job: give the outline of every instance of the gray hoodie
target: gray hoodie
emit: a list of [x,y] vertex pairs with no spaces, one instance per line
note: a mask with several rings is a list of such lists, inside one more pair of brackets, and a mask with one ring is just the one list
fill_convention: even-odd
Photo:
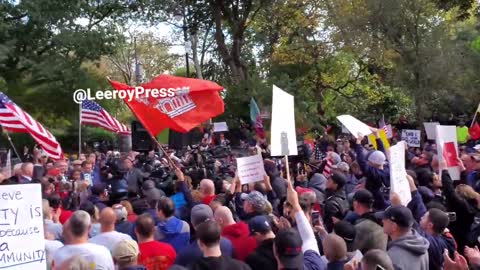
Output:
[[392,260],[395,270],[429,270],[429,265],[428,250],[429,244],[428,240],[421,236],[414,230],[406,235],[401,237],[396,240],[389,243],[387,247],[389,256]]

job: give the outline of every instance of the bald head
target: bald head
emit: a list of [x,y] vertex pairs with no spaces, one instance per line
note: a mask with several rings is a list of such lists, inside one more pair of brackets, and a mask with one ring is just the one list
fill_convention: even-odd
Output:
[[215,194],[215,188],[214,183],[212,180],[208,179],[202,179],[200,183],[200,190],[204,196],[210,196]]
[[22,163],[21,167],[21,171],[22,175],[30,177],[34,176],[33,175],[33,163],[29,162],[24,162],[26,163]]
[[102,232],[107,232],[114,231],[116,219],[116,215],[113,209],[109,207],[106,207],[101,211],[99,221],[101,225],[101,228]]
[[235,223],[232,212],[231,211],[228,207],[222,206],[217,208],[214,214],[215,221],[223,228],[230,225],[235,224]]
[[337,261],[342,260],[346,257],[347,253],[347,247],[345,241],[339,236],[335,234],[328,234],[322,242],[323,247],[327,247],[329,248],[324,250],[326,258],[327,258],[329,262],[333,262]]

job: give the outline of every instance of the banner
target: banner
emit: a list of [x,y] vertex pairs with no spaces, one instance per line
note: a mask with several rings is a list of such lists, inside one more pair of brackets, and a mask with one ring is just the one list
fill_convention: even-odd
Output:
[[340,115],[342,116],[337,116],[337,118],[346,128],[355,138],[357,138],[359,133],[363,135],[363,136],[367,136],[371,134],[372,133],[369,127],[369,126],[350,115]]
[[425,122],[424,125],[428,141],[429,140],[435,140],[436,138],[436,126],[437,126],[441,124],[437,122]]
[[294,104],[294,97],[281,89],[274,85],[273,87],[272,108],[271,137],[271,156],[297,155],[297,141],[295,125]]
[[8,185],[0,186],[0,204],[2,207],[0,217],[0,269],[31,270],[46,269],[46,259],[43,220],[41,188],[41,184],[23,184],[21,185]]
[[215,122],[213,123],[214,127],[213,125],[214,132],[225,132],[229,130],[228,126],[226,122]]
[[244,157],[236,159],[237,165],[238,174],[241,184],[248,184],[254,182],[262,181],[266,174],[262,157],[261,155],[253,155],[255,156]]
[[421,137],[421,131],[419,130],[402,130],[401,139],[406,142],[409,147],[420,147]]
[[[385,131],[382,129],[379,130],[380,134],[380,138],[384,146],[385,150],[389,149],[390,148],[390,144],[386,134],[385,135]],[[372,134],[368,136],[369,144],[373,145],[374,149],[378,150],[378,148],[376,140],[376,136],[373,134]]]
[[399,195],[402,205],[406,206],[412,199],[411,194],[409,183],[406,177],[405,162],[405,142],[401,141],[395,145],[390,148],[390,175],[391,191]]
[[[456,126],[444,126],[438,125],[436,128],[436,134],[437,136],[436,140],[438,157],[440,162],[444,161],[447,165],[448,171],[452,180],[460,180],[460,169],[457,165],[456,160],[458,156],[458,146],[457,141]],[[441,175],[441,170],[438,174]]]

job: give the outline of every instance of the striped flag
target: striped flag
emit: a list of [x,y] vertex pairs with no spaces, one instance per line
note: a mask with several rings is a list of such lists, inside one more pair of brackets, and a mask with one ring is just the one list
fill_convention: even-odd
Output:
[[390,136],[389,132],[388,127],[385,122],[384,115],[382,115],[382,117],[380,121],[379,122],[379,128],[384,130],[385,133],[388,139],[390,137],[389,134]]
[[112,116],[97,103],[89,100],[84,100],[81,105],[81,114],[80,121],[84,124],[103,128],[109,131],[127,135],[131,133],[128,127],[120,122]]
[[331,176],[332,174],[332,167],[333,163],[331,159],[329,158],[327,158],[327,163],[326,163],[323,171],[323,175],[327,178]]
[[257,135],[261,138],[265,138],[265,133],[259,108],[258,107],[253,97],[252,97],[250,101],[250,117],[254,128]]
[[4,93],[0,92],[0,124],[4,129],[12,132],[25,133],[29,133],[37,143],[51,158],[56,160],[63,159],[63,152],[60,145],[54,136],[39,123],[32,118],[29,114],[24,111],[8,98]]

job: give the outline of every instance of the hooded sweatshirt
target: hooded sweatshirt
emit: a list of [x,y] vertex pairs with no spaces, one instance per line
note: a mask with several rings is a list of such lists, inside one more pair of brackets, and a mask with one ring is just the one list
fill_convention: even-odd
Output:
[[444,260],[443,255],[444,250],[447,249],[451,255],[456,249],[455,244],[455,240],[445,235],[430,235],[422,231],[418,232],[428,240],[429,244],[430,244],[428,249],[430,269],[442,269]]
[[414,229],[411,232],[395,240],[390,242],[387,247],[389,256],[392,260],[395,270],[429,270],[429,257],[428,252],[429,244],[428,240],[421,236]]
[[320,204],[324,202],[325,196],[326,183],[327,179],[321,174],[319,173],[315,173],[311,178],[309,182],[308,183],[308,188],[312,189],[315,192],[317,200]]
[[222,236],[230,240],[232,244],[234,251],[234,258],[239,260],[244,261],[248,255],[254,251],[257,246],[257,241],[252,237],[250,237],[250,233],[249,228],[247,224],[243,222],[240,222],[227,226],[223,229]]
[[177,253],[181,251],[184,248],[189,245],[190,237],[190,227],[186,222],[179,219],[175,217],[171,217],[165,222],[160,222],[158,225],[158,231],[157,229],[158,234],[156,239],[162,242],[170,244],[174,248]]

